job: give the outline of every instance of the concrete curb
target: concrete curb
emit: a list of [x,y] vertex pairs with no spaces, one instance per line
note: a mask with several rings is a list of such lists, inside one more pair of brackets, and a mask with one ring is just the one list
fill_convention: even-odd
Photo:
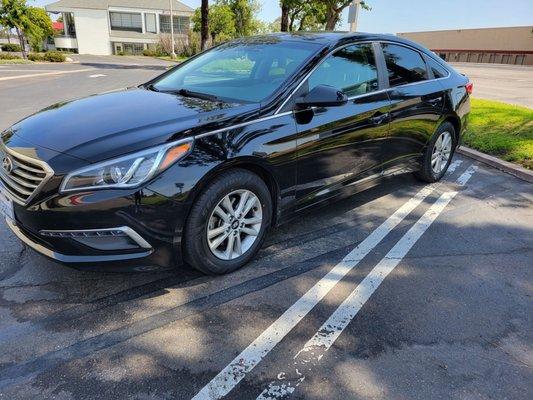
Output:
[[533,172],[527,169],[520,166],[480,152],[470,148],[463,146],[461,146],[457,149],[458,153],[466,156],[493,167],[527,182],[533,183]]

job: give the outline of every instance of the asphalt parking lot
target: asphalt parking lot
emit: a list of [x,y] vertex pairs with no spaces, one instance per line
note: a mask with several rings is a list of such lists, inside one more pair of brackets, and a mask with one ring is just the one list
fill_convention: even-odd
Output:
[[[256,260],[244,269],[224,277],[207,277],[189,269],[127,274],[82,272],[56,264],[23,247],[1,221],[0,231],[0,399],[205,399],[210,398],[247,399],[529,399],[533,397],[533,185],[456,155],[452,169],[439,185],[421,185],[410,175],[398,175],[354,197],[310,212],[272,232]],[[147,63],[133,59],[112,58],[69,65],[38,67],[57,71],[89,69],[85,71],[2,80],[6,76],[0,67],[0,130],[29,113],[57,101],[139,83],[164,70],[166,63]]]
[[474,83],[474,96],[481,98],[495,100],[504,102],[533,108],[533,75],[533,66],[527,66],[504,65],[494,64],[455,63],[451,63],[458,71],[467,75]]

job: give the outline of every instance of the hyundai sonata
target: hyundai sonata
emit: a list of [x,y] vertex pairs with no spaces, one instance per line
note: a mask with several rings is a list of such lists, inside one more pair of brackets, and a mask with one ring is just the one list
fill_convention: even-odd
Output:
[[194,57],[140,86],[53,105],[19,122],[2,133],[0,144],[0,210],[13,232],[30,247],[48,257],[73,266],[126,267],[168,266],[185,262],[206,273],[221,274],[235,270],[250,261],[260,248],[270,227],[287,221],[303,210],[363,189],[385,175],[410,171],[425,182],[436,182],[444,175],[468,121],[472,83],[431,52],[414,43],[393,36],[369,34],[311,33],[303,34],[279,34],[246,38],[222,44]]

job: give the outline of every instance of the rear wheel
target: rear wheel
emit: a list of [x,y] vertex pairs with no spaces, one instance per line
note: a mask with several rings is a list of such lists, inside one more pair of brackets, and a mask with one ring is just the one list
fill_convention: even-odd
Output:
[[235,270],[243,266],[253,258],[261,246],[271,220],[272,210],[272,203],[270,193],[267,187],[260,177],[246,170],[236,169],[225,172],[207,186],[194,204],[186,225],[184,235],[184,253],[186,261],[198,270],[208,274],[224,274]]
[[421,168],[415,175],[421,180],[427,182],[435,182],[440,180],[446,172],[452,159],[456,143],[455,129],[451,123],[445,121],[434,134],[427,147],[422,159]]

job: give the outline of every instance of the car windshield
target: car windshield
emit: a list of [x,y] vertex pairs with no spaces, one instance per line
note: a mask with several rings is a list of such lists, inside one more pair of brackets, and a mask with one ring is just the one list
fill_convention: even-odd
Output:
[[183,95],[240,102],[260,102],[275,92],[287,78],[301,66],[318,48],[317,44],[300,41],[281,41],[275,38],[230,42],[217,47],[197,57],[150,85],[154,90],[178,92]]

